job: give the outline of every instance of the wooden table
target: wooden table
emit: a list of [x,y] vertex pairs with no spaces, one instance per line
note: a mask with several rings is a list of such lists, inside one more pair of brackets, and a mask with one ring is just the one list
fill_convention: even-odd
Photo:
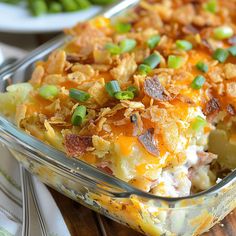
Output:
[[[72,236],[142,236],[142,234],[136,232],[107,218],[100,215],[94,212],[74,201],[62,195],[54,190],[50,189],[51,192],[62,213],[63,216]],[[206,233],[201,236],[236,236],[236,209],[224,219],[221,223],[216,225],[210,232]]]

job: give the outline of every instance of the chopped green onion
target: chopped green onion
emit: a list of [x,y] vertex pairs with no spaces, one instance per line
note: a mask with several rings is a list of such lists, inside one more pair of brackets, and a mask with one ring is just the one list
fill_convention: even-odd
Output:
[[105,49],[109,51],[112,55],[117,55],[125,52],[129,52],[133,50],[136,46],[137,43],[136,40],[132,39],[125,39],[121,41],[119,45],[112,43],[108,43],[105,45]]
[[201,61],[200,61],[196,64],[196,68],[201,71],[205,73],[209,70],[207,69],[209,69],[207,64]]
[[208,2],[203,5],[203,8],[207,11],[213,13],[213,14],[217,12],[218,8],[218,5],[217,0],[209,0]]
[[139,92],[137,87],[132,85],[128,87],[127,90],[128,91],[134,92],[132,93],[136,96],[138,96],[138,94]]
[[200,116],[197,116],[191,124],[191,128],[195,131],[197,132],[199,131],[206,126],[207,122],[205,119]]
[[138,68],[139,73],[142,75],[146,75],[150,73],[152,69],[151,68],[150,66],[144,64],[140,64]]
[[79,100],[77,101],[83,102],[87,101],[90,97],[91,96],[87,93],[83,91],[76,89],[73,88],[69,90],[69,96],[74,99]]
[[111,80],[113,81],[108,81],[110,82],[106,83],[105,87],[108,94],[112,97],[114,97],[115,93],[119,92],[120,91],[120,87],[118,81],[116,80]]
[[116,92],[114,95],[115,98],[119,100],[132,100],[134,97],[134,93],[130,91],[118,91],[120,92]]
[[77,126],[83,123],[84,119],[86,115],[86,107],[82,105],[79,106],[75,109],[73,114],[72,116],[71,123],[75,126]]
[[17,4],[22,1],[20,0],[1,0],[0,2],[4,2],[4,3],[16,5]]
[[234,46],[230,46],[232,47],[228,48],[229,53],[233,56],[236,56],[236,45]]
[[185,40],[177,40],[176,43],[177,48],[182,50],[187,51],[191,50],[193,46],[192,45],[189,41]]
[[130,52],[131,51],[135,48],[137,43],[136,40],[132,39],[125,39],[121,41],[120,44],[120,49],[122,53],[126,52]]
[[126,33],[130,31],[131,29],[131,24],[127,23],[124,23],[121,22],[117,23],[114,27],[117,33]]
[[227,50],[220,48],[219,48],[215,50],[213,54],[213,58],[216,60],[217,60],[222,63],[224,63],[227,59],[229,55],[229,52]]
[[64,10],[69,12],[78,10],[78,7],[75,1],[73,0],[67,1],[69,0],[60,0],[59,2],[61,3],[64,9]]
[[36,0],[32,1],[28,1],[28,6],[31,12],[34,16],[39,16],[43,14],[47,13],[47,3],[43,0]]
[[161,38],[160,35],[154,35],[152,36],[148,39],[147,44],[150,49],[154,49],[158,44],[159,43]]
[[43,85],[39,90],[39,95],[44,98],[50,100],[57,96],[59,92],[58,88],[54,85]]
[[77,3],[78,9],[85,9],[90,7],[91,5],[90,1],[88,0],[73,0]]
[[184,63],[184,58],[179,56],[171,55],[168,57],[168,67],[173,69],[177,69],[181,67]]
[[59,2],[53,1],[49,3],[49,6],[48,11],[51,13],[58,13],[63,11],[63,7],[62,6]]
[[155,53],[152,54],[143,61],[143,64],[150,66],[151,69],[153,69],[160,63],[161,59],[159,55]]
[[197,90],[201,89],[203,85],[205,82],[205,77],[201,76],[203,75],[198,75],[198,77],[197,75],[193,81],[192,80],[191,87],[196,90]]
[[234,32],[232,28],[228,26],[220,26],[222,27],[218,27],[214,29],[213,33],[215,38],[220,40],[227,39],[233,36]]
[[121,53],[121,48],[117,45],[113,43],[108,43],[105,45],[105,49],[109,51],[111,54],[112,55],[117,55]]

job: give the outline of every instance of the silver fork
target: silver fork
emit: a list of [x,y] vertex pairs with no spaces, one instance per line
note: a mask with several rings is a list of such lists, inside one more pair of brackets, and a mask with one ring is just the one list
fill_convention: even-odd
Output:
[[33,202],[33,206],[36,210],[36,212],[41,233],[42,236],[48,236],[49,234],[48,232],[46,223],[42,215],[42,213],[40,209],[38,199],[35,191],[35,187],[32,178],[31,174],[22,166],[20,166],[21,178],[22,189],[23,209],[23,219],[22,232],[22,236],[32,236],[30,229],[31,221],[30,223],[31,216],[30,218],[31,214],[30,207],[32,207],[30,204],[30,197],[32,198]]
[[23,166],[20,165],[21,184],[21,185],[23,206],[23,219],[22,232],[22,236],[30,236],[29,231],[30,231],[29,218],[29,204],[28,187],[28,183],[25,171]]
[[35,190],[35,186],[33,182],[32,176],[29,172],[25,170],[29,185],[31,194],[32,194],[32,198],[34,203],[39,221],[40,226],[41,230],[43,236],[45,236],[49,235],[49,232],[48,232],[46,223],[39,205],[39,201]]

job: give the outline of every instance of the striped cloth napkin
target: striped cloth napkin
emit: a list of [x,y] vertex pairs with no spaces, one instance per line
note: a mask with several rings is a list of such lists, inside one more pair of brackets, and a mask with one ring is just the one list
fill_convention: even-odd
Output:
[[[23,217],[21,185],[20,171],[20,167],[18,162],[14,159],[11,153],[5,147],[0,144],[0,236],[18,236],[22,235],[22,227]],[[33,184],[35,188],[36,193],[40,208],[42,212],[42,215],[47,225],[47,229],[50,234],[49,236],[69,236],[70,234],[65,223],[63,218],[53,198],[48,190],[45,185],[40,182],[36,177],[33,177]],[[24,56],[26,52],[0,43],[0,64],[5,59],[12,57],[16,57],[20,58]],[[32,222],[30,226],[33,233],[32,236],[40,236],[41,234],[38,222],[37,214],[33,211],[30,222]],[[31,198],[30,203],[30,208],[34,210],[33,202]]]

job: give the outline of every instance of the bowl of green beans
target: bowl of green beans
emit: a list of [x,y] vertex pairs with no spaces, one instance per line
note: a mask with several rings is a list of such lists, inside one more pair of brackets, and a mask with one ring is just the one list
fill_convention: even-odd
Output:
[[45,14],[54,14],[64,12],[73,12],[82,10],[90,8],[93,5],[107,5],[114,2],[116,0],[0,0],[0,3],[4,3],[16,5],[20,5],[24,4],[32,15],[37,17],[38,16]]

